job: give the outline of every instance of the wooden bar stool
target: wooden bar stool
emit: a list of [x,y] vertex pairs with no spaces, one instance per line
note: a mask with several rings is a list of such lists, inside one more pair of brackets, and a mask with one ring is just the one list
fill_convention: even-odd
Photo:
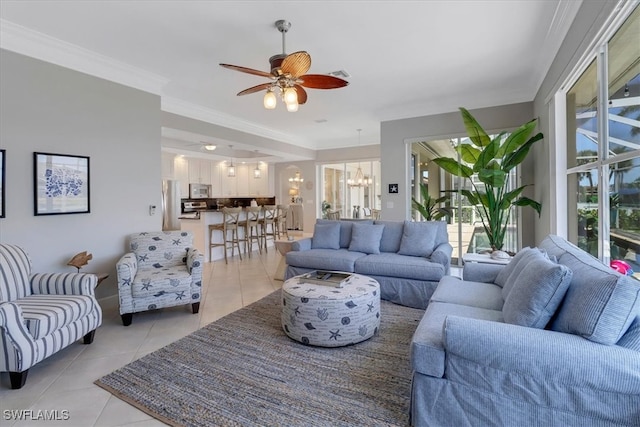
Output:
[[267,247],[267,239],[271,237],[271,240],[275,242],[276,238],[277,205],[264,205],[263,208],[263,216],[260,220],[263,244],[264,244],[265,252],[268,252]]
[[288,205],[279,204],[277,207],[277,211],[276,232],[279,239],[283,234],[288,237],[287,223],[287,217],[289,209]]
[[245,207],[246,219],[240,223],[240,227],[244,229],[244,237],[241,239],[244,243],[245,254],[247,250],[250,258],[254,240],[257,241],[259,251],[261,254],[261,241],[262,237],[260,219],[260,214],[262,210],[262,207]]
[[[243,208],[223,208],[223,223],[209,224],[210,242],[210,250],[215,247],[223,247],[225,263],[228,263],[227,251],[229,247],[228,244],[231,243],[232,257],[234,256],[235,247],[237,247],[240,259],[242,260],[238,233],[239,215]],[[214,231],[222,231],[222,238],[221,242],[214,242]],[[231,239],[229,239],[228,232],[231,231]],[[210,252],[210,258],[213,258]]]

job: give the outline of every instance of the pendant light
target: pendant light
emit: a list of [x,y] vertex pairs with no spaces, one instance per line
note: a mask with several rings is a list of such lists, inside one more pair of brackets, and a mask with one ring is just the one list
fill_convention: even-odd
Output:
[[[235,167],[233,164],[233,158],[231,158],[230,163],[228,167],[227,176],[230,177],[234,177],[236,176],[236,172]],[[234,146],[230,145],[229,146],[231,153],[233,153],[232,148]]]

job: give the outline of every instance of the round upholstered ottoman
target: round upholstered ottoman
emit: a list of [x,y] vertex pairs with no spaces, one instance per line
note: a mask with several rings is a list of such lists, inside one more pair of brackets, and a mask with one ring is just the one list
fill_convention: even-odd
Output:
[[306,283],[299,283],[297,276],[286,281],[282,287],[282,311],[281,320],[284,331],[291,338],[304,344],[327,347],[337,347],[357,343],[368,339],[377,333],[380,323],[380,293],[378,281],[366,276],[353,274],[351,278],[342,288]]

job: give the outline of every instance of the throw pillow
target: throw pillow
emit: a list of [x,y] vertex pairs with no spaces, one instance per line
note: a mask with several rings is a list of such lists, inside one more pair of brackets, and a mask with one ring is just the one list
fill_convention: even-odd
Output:
[[572,276],[572,271],[564,265],[555,264],[539,252],[521,270],[517,276],[512,282],[512,288],[506,298],[502,309],[505,322],[518,325],[537,328],[544,328],[547,324],[559,306],[569,286]]
[[340,223],[328,223],[326,224],[316,224],[314,230],[311,247],[313,249],[340,249]]
[[439,227],[446,227],[446,223],[439,221],[432,221],[418,222],[404,221],[403,233],[398,254],[403,255],[428,257],[433,253],[437,236],[439,231]]
[[380,244],[380,251],[383,252],[397,253],[399,251],[403,233],[404,221],[389,221],[377,220],[373,223],[384,225],[383,233]]
[[351,241],[348,249],[351,251],[362,252],[368,254],[380,254],[380,242],[385,226],[383,225],[375,225],[354,223],[352,227],[352,232]]

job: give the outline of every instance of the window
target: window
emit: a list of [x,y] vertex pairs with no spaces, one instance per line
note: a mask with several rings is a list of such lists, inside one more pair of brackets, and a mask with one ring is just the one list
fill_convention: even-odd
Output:
[[617,265],[623,264],[622,270],[632,270],[635,277],[640,278],[640,43],[636,43],[640,32],[640,8],[636,8],[611,37],[599,46],[591,61],[566,94],[567,144],[568,235],[570,241],[607,263],[618,261]]

